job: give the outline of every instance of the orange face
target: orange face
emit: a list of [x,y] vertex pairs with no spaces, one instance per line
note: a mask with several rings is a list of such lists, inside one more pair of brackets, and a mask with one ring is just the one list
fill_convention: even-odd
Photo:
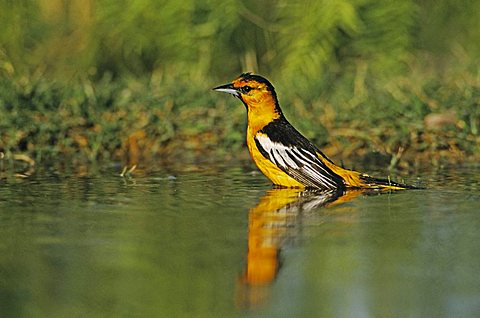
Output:
[[267,85],[254,80],[245,79],[240,77],[231,82],[234,88],[239,96],[238,96],[249,108],[256,107],[267,102],[272,102],[272,93]]
[[256,110],[273,111],[277,106],[276,95],[273,86],[263,77],[256,75],[252,75],[249,73],[241,75],[230,83],[214,88],[214,90],[229,93],[239,98],[247,106],[248,110]]

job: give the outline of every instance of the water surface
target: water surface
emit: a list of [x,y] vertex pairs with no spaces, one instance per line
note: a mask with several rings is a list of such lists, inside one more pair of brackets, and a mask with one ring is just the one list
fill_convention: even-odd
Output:
[[275,189],[249,163],[235,162],[228,165],[213,164],[197,166],[163,167],[151,172],[134,171],[132,178],[120,178],[118,167],[89,171],[60,172],[54,169],[40,169],[27,179],[4,174],[0,182],[0,317],[148,316],[163,317],[313,317],[429,316],[444,317],[473,317],[480,313],[480,255],[478,251],[480,220],[478,209],[480,182],[480,168],[453,168],[399,177],[415,183],[418,176],[428,189],[377,195],[352,192],[339,196],[335,193],[301,193],[295,190]]

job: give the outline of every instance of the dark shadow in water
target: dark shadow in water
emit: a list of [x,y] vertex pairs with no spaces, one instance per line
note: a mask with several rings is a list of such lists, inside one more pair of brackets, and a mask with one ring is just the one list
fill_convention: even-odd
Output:
[[329,207],[350,201],[362,194],[366,194],[366,190],[352,190],[344,192],[336,190],[328,191],[303,191],[299,189],[283,188],[274,188],[266,192],[257,205],[249,210],[248,247],[245,271],[240,275],[236,297],[237,304],[241,308],[253,308],[264,303],[268,295],[268,285],[274,281],[281,266],[280,251],[287,243],[299,239],[301,229],[299,225],[303,219],[320,207]]

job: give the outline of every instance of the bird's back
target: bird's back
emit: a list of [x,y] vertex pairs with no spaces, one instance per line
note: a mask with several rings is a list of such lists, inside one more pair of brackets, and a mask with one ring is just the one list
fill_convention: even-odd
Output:
[[[345,169],[335,164],[319,150],[316,146],[293,127],[283,116],[273,121],[251,136],[246,140],[251,140],[249,148],[253,159],[262,172],[276,184],[286,186],[298,185],[292,181],[287,183],[278,181],[279,175],[293,179],[303,187],[324,189],[345,188],[392,189],[401,189],[408,188],[408,186],[394,182],[388,179],[380,179],[355,171]],[[251,145],[254,141],[255,146]]]

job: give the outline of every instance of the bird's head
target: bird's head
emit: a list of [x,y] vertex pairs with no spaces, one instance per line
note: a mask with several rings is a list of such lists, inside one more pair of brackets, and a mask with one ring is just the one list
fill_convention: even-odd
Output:
[[244,73],[230,83],[213,88],[213,90],[231,94],[240,99],[245,105],[248,111],[253,111],[258,110],[258,111],[270,109],[278,113],[282,113],[279,107],[276,94],[273,86],[267,79],[261,76],[248,73]]

